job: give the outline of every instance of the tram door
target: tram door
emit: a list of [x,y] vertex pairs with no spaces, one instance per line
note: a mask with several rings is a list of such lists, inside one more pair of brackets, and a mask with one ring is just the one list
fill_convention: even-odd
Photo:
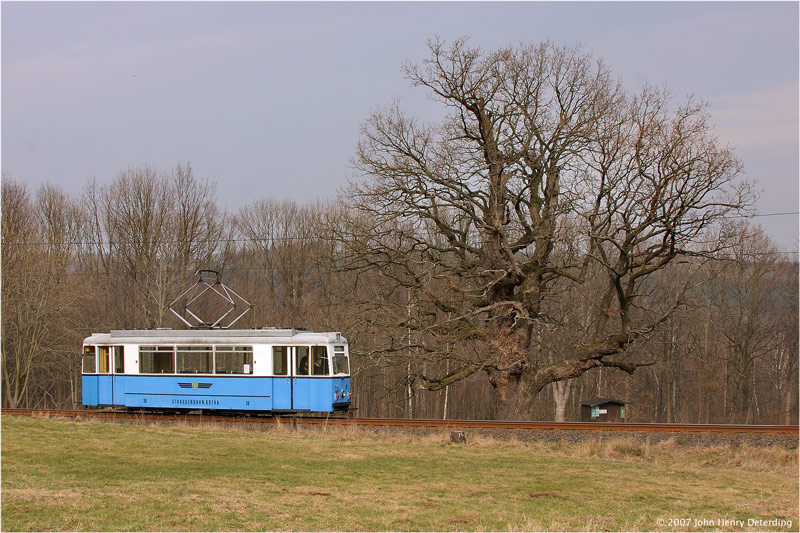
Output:
[[124,374],[124,346],[112,346],[111,359],[113,366],[113,380],[112,385],[113,405],[125,405],[125,377],[121,374]]
[[111,405],[113,402],[113,377],[111,373],[110,354],[110,346],[97,346],[98,368],[98,405]]
[[293,409],[300,410],[310,410],[311,404],[311,387],[310,368],[312,364],[310,358],[309,347],[305,346],[294,347],[293,386],[292,397]]
[[98,405],[98,396],[97,383],[98,377],[95,375],[97,371],[96,350],[96,346],[85,346],[83,355],[82,372],[82,403],[87,406],[94,406]]
[[308,347],[295,347],[273,346],[273,373],[275,377],[273,381],[273,410],[310,410],[311,388],[309,374],[309,368],[310,364]]
[[273,363],[273,395],[273,409],[278,410],[288,410],[292,409],[292,379],[291,370],[292,348],[284,346],[274,346],[272,351]]

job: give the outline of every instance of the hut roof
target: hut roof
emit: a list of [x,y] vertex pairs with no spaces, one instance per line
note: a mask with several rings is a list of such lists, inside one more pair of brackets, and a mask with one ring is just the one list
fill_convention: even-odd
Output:
[[606,398],[594,397],[587,400],[581,401],[581,405],[587,405],[593,407],[599,405],[613,403],[613,404],[626,405],[627,402],[620,400],[610,399]]

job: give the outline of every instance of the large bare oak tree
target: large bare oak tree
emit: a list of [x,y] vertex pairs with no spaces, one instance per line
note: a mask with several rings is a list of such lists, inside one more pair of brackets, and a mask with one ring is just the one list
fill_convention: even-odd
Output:
[[[716,140],[705,106],[691,100],[676,105],[665,91],[645,86],[638,95],[625,92],[604,64],[578,48],[544,43],[485,52],[462,38],[449,45],[438,39],[428,41],[430,56],[419,65],[407,64],[402,68],[413,85],[424,88],[443,106],[445,118],[438,123],[424,124],[405,113],[398,102],[375,112],[365,121],[353,166],[365,177],[346,192],[353,210],[345,235],[348,269],[380,274],[389,289],[405,295],[409,311],[398,324],[409,332],[407,345],[385,347],[404,354],[422,353],[415,378],[423,389],[436,390],[483,371],[497,391],[501,417],[515,413],[520,399],[529,398],[547,385],[577,377],[595,367],[613,367],[630,373],[653,362],[630,348],[664,322],[682,301],[680,287],[673,291],[671,301],[649,298],[653,275],[681,257],[704,255],[724,245],[708,232],[721,219],[753,202],[747,184],[739,180],[740,162]],[[590,299],[581,325],[562,321],[548,311],[559,299],[579,294]],[[558,329],[566,343],[558,357],[545,351],[540,339]],[[448,367],[428,364],[447,352]]]

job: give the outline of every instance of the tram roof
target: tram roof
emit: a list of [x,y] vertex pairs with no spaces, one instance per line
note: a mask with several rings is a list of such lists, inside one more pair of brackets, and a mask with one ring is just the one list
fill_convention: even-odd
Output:
[[180,330],[163,329],[147,330],[113,330],[109,333],[94,333],[83,341],[87,344],[154,344],[159,343],[184,344],[216,344],[226,342],[256,344],[284,343],[290,340],[297,342],[336,342],[347,343],[346,339],[338,332],[316,332],[309,330],[265,328],[263,329],[214,329]]

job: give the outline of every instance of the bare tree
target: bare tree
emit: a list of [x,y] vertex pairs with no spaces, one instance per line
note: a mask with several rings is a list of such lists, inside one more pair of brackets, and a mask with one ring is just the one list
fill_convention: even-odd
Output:
[[123,172],[105,189],[90,183],[84,196],[84,208],[93,222],[90,237],[93,244],[96,278],[106,295],[114,295],[114,299],[102,298],[97,305],[103,306],[108,323],[114,327],[163,327],[173,317],[167,313],[169,303],[182,292],[188,279],[199,269],[216,267],[223,256],[222,248],[225,235],[225,216],[216,205],[214,187],[207,182],[196,179],[190,166],[178,165],[172,173],[160,174],[152,167],[131,168]]
[[313,310],[320,306],[315,300],[319,295],[319,285],[329,269],[325,264],[327,254],[323,236],[325,223],[330,207],[321,202],[300,205],[292,201],[258,200],[240,209],[236,218],[235,231],[242,240],[242,267],[247,275],[239,275],[240,280],[245,281],[256,299],[256,316],[260,323],[310,327],[311,323],[319,319]]
[[75,399],[74,367],[77,359],[73,344],[76,340],[73,308],[77,307],[81,295],[71,271],[71,259],[81,220],[79,211],[64,193],[53,186],[45,185],[39,190],[35,201],[31,201],[25,188],[4,175],[2,186],[2,248],[3,270],[2,297],[2,358],[3,404],[10,407],[49,405],[54,406],[71,402]]
[[713,287],[712,302],[715,313],[713,325],[721,340],[720,347],[725,353],[728,420],[733,423],[752,423],[759,418],[757,402],[755,371],[759,360],[774,352],[777,348],[779,322],[771,315],[770,310],[780,299],[778,293],[778,264],[774,254],[775,250],[760,228],[753,228],[743,224],[731,224],[729,232],[735,244],[712,267],[717,271],[712,279]]
[[798,360],[800,353],[798,338],[798,326],[800,322],[798,300],[798,277],[799,271],[797,261],[778,261],[777,270],[778,290],[772,312],[778,331],[776,336],[774,349],[765,357],[766,377],[774,388],[776,395],[773,405],[777,406],[774,422],[782,424],[796,424],[798,405]]
[[[649,277],[679,257],[709,251],[718,245],[703,246],[702,237],[717,220],[749,203],[748,189],[737,181],[740,165],[730,152],[716,143],[705,108],[690,101],[671,112],[669,95],[646,87],[639,96],[625,95],[602,62],[574,48],[545,44],[484,52],[460,38],[448,48],[439,40],[429,41],[430,56],[421,66],[406,65],[403,70],[414,85],[424,87],[445,107],[448,116],[440,124],[422,125],[402,112],[398,104],[373,113],[364,125],[354,164],[368,179],[351,187],[347,195],[356,215],[344,242],[349,243],[349,269],[379,270],[398,287],[413,288],[423,309],[416,324],[424,351],[441,354],[443,343],[476,346],[452,371],[432,377],[418,370],[422,388],[437,390],[480,371],[486,372],[497,393],[503,417],[517,410],[519,394],[532,397],[548,384],[580,376],[591,368],[608,367],[631,372],[652,362],[632,359],[629,347],[669,317],[681,301],[678,296],[656,308],[638,308]],[[548,322],[547,305],[558,296],[557,283],[584,284],[589,276],[601,276],[604,286],[594,303],[593,329],[589,338],[575,337],[567,356],[551,364],[537,356],[535,331]]]
[[[3,388],[3,404],[9,407],[18,407],[26,396],[36,359],[38,333],[37,328],[44,327],[38,312],[46,302],[41,302],[34,307],[25,305],[25,289],[38,287],[42,284],[31,284],[32,280],[26,275],[36,268],[37,261],[31,249],[24,245],[30,242],[36,243],[38,238],[33,212],[27,192],[24,187],[17,184],[4,174],[2,185],[2,255],[4,275],[2,287],[2,307],[3,329],[2,352]],[[13,279],[6,274],[10,272],[17,274]]]

